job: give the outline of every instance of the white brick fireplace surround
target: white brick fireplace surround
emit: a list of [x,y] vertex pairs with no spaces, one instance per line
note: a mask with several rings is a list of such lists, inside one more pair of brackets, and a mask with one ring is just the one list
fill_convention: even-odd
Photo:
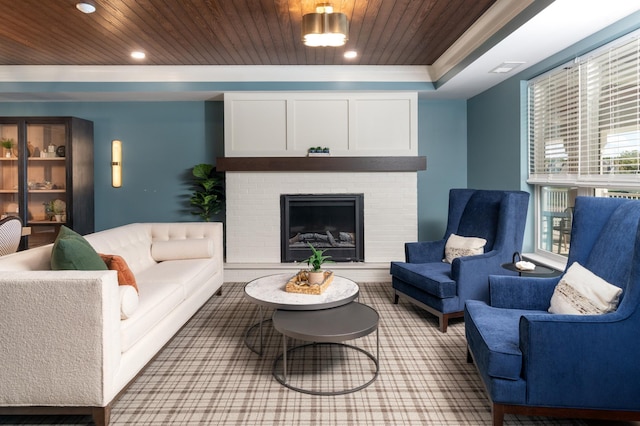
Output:
[[332,264],[331,268],[339,274],[358,281],[390,281],[389,262],[393,260],[404,260],[404,242],[417,240],[417,172],[236,172],[226,171],[226,252],[225,281],[246,281],[263,275],[284,272],[294,272],[300,269],[300,264],[280,263],[280,194],[325,194],[364,193],[364,247],[365,262]]

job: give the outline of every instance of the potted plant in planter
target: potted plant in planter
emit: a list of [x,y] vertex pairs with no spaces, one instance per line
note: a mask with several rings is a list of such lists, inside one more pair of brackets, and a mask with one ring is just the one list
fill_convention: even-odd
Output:
[[11,157],[12,155],[12,150],[14,143],[13,139],[2,139],[1,141],[0,139],[0,143],[5,150],[5,157]]
[[322,265],[325,263],[334,263],[330,260],[331,256],[325,256],[323,252],[327,250],[317,250],[311,243],[307,243],[311,249],[312,253],[310,257],[304,260],[310,268],[307,274],[308,276],[308,284],[322,284],[325,278],[324,274],[324,270],[322,270]]
[[59,199],[55,199],[57,200],[52,201],[52,210],[55,216],[56,223],[57,222],[61,222],[65,221],[63,219],[65,212],[66,207],[66,203]]
[[210,221],[212,215],[218,214],[221,211],[224,204],[224,181],[221,173],[217,172],[213,166],[209,164],[198,164],[192,168],[193,179],[192,183],[195,188],[190,199],[190,204],[196,209],[191,214],[198,215],[205,221]]

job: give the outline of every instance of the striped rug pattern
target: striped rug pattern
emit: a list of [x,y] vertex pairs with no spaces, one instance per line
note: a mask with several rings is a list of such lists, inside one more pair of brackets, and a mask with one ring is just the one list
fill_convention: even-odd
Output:
[[[273,360],[282,352],[282,337],[267,323],[264,328],[264,354],[260,356],[249,350],[242,341],[247,327],[255,321],[256,306],[243,298],[243,283],[225,283],[222,296],[214,296],[190,321],[114,405],[111,418],[112,425],[361,425],[489,425],[491,420],[489,404],[474,365],[467,363],[463,322],[453,320],[446,334],[439,333],[435,318],[401,300],[398,305],[392,305],[392,290],[389,283],[362,283],[359,301],[376,309],[379,314],[380,375],[369,387],[351,394],[334,396],[316,396],[289,390],[272,377]],[[374,372],[373,362],[358,352],[343,348],[311,348],[291,354],[290,374],[291,384],[323,390],[354,387],[369,380]],[[81,416],[0,416],[0,424],[49,424],[86,425],[91,423],[90,418]],[[586,425],[583,421],[509,416],[505,420],[505,425]],[[348,342],[376,354],[376,333]],[[305,343],[289,341],[289,345]]]

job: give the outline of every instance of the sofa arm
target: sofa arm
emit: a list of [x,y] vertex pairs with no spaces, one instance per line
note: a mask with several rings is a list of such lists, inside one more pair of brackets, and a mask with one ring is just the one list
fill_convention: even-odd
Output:
[[561,277],[527,277],[494,275],[490,275],[489,280],[490,305],[494,307],[512,309],[541,310],[545,310],[549,309],[551,297],[558,282]]
[[415,242],[405,243],[405,255],[407,263],[423,263],[440,262],[444,257],[445,240],[441,240],[437,241]]
[[3,272],[0,278],[0,310],[4,319],[0,322],[0,372],[0,405],[7,406],[41,405],[82,406],[105,406],[115,395],[113,381],[120,359],[120,313],[116,271],[21,271],[17,272]]

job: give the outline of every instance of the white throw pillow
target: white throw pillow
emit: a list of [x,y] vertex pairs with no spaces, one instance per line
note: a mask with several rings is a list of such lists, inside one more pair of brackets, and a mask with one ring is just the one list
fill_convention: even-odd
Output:
[[202,258],[209,258],[213,256],[214,252],[214,247],[213,240],[209,238],[201,238],[199,239],[190,239],[159,241],[153,241],[151,248],[151,254],[153,259],[157,262],[169,260],[176,260]]
[[574,262],[568,269],[557,285],[552,296],[548,312],[557,314],[596,315],[615,311],[617,308],[622,289],[607,282],[582,266],[578,262]]
[[133,286],[129,285],[120,285],[119,290],[121,313],[121,319],[125,320],[131,317],[138,307],[139,301],[139,297],[138,292]]
[[459,236],[455,234],[451,234],[446,243],[445,248],[445,257],[444,261],[451,264],[454,259],[459,257],[476,255],[484,253],[484,247],[486,244],[486,239],[475,237],[467,237]]

